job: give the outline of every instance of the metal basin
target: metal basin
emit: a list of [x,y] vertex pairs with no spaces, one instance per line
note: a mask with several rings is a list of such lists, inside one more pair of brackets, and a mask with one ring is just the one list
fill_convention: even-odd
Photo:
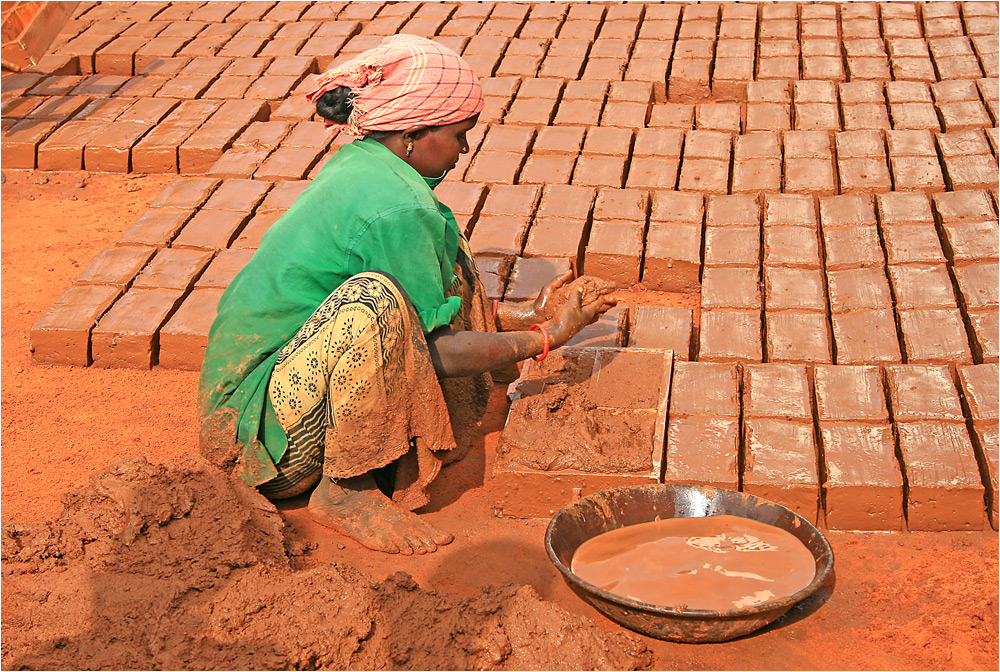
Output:
[[[678,484],[649,484],[602,491],[581,499],[557,513],[547,528],[545,543],[549,556],[574,592],[611,619],[627,628],[655,638],[684,642],[716,642],[729,640],[752,632],[776,620],[795,604],[813,594],[826,580],[833,568],[833,552],[827,540],[815,526],[787,508],[747,494],[715,487]],[[676,608],[652,605],[613,594],[579,578],[570,571],[572,556],[583,542],[599,534],[625,526],[652,521],[656,519],[703,517],[728,514],[750,519],[781,528],[798,538],[812,553],[816,564],[816,575],[808,586],[793,595],[744,608],[721,611]]]

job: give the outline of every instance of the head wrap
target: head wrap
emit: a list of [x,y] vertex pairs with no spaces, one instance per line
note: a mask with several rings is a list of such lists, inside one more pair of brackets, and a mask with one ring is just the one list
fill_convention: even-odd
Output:
[[[360,138],[373,131],[397,131],[419,126],[441,126],[462,121],[481,112],[484,106],[483,94],[477,78],[468,64],[452,50],[431,40],[413,35],[400,34],[386,38],[376,47],[318,76],[316,89],[306,96],[313,103],[327,91],[344,85],[352,90],[354,108],[347,121],[346,131]],[[340,125],[327,120],[327,125]]]

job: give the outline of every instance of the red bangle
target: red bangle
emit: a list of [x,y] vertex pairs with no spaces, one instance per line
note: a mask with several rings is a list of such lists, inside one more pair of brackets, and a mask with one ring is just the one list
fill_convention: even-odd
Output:
[[530,326],[529,331],[533,331],[537,328],[542,332],[544,339],[544,347],[541,354],[532,358],[536,361],[541,361],[545,359],[550,350],[550,338],[546,328],[543,324],[537,323]]
[[492,315],[495,322],[498,315],[499,304],[498,300],[493,299],[492,302]]

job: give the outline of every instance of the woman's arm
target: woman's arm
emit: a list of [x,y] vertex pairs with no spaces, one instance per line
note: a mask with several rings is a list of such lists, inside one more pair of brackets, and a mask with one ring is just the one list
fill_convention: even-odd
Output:
[[559,288],[573,280],[575,274],[571,271],[561,276],[556,278],[542,289],[537,298],[533,302],[505,303],[499,303],[497,314],[497,327],[499,331],[506,332],[527,330],[532,324],[543,322],[546,308]]
[[[433,365],[439,376],[446,377],[468,376],[494,370],[543,353],[545,346],[545,338],[541,331],[516,331],[505,333],[488,333],[468,331],[454,331],[446,327],[436,330],[427,336],[427,340]],[[586,306],[582,305],[582,292],[577,291],[557,312],[551,320],[543,322],[549,337],[549,348],[553,349],[562,346],[584,327],[593,322],[604,312],[615,304],[603,296]]]

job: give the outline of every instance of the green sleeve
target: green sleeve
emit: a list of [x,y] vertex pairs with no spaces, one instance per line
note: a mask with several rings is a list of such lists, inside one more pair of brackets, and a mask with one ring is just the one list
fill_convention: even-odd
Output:
[[364,224],[347,248],[351,274],[367,271],[381,271],[392,275],[402,287],[414,305],[424,332],[428,333],[453,321],[461,306],[461,298],[456,296],[446,297],[445,293],[455,279],[453,269],[458,245],[449,239],[458,232],[451,232],[445,219],[438,210],[416,205],[408,205],[386,210]]

